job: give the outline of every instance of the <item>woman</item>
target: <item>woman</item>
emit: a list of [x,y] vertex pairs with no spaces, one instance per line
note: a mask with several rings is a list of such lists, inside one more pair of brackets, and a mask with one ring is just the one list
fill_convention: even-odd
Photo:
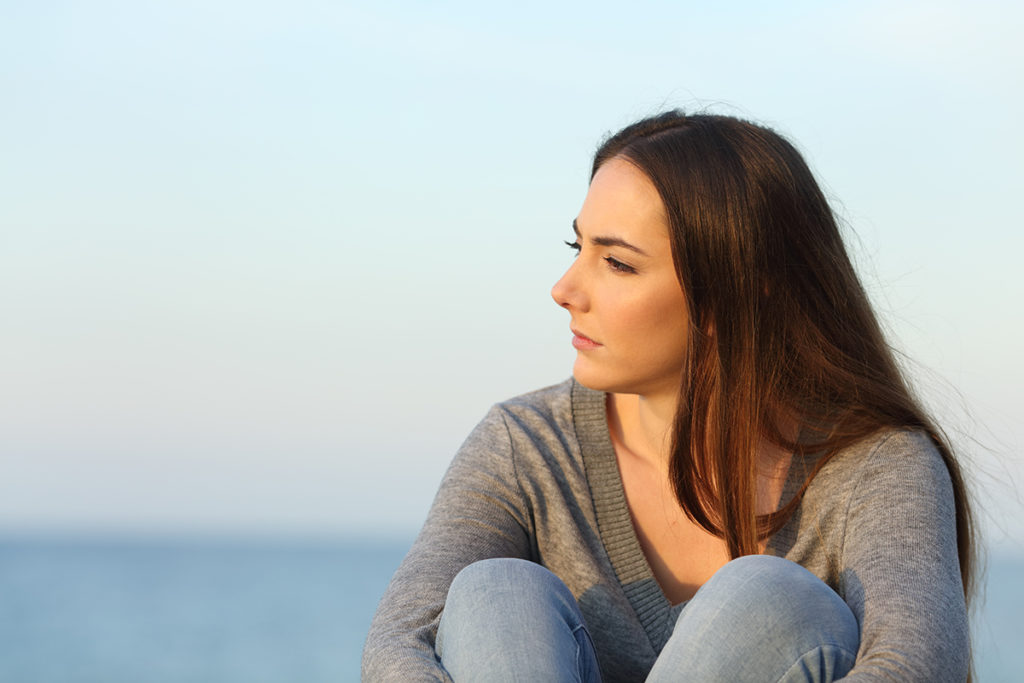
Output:
[[452,463],[419,538],[393,579],[379,607],[364,650],[363,680],[597,681],[748,680],[965,680],[970,670],[966,599],[970,592],[974,535],[965,487],[952,452],[909,392],[849,260],[832,212],[802,158],[789,143],[770,130],[734,118],[670,112],[633,124],[605,142],[595,155],[589,191],[574,225],[576,259],[551,294],[569,312],[576,356],[573,380],[497,405],[469,437]]

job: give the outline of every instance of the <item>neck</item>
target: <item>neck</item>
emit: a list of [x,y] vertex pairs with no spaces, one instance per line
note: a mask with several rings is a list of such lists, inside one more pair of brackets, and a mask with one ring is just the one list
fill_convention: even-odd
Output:
[[610,433],[614,443],[634,456],[660,468],[667,472],[669,463],[673,428],[678,402],[678,395],[645,396],[634,394],[609,394],[607,407]]

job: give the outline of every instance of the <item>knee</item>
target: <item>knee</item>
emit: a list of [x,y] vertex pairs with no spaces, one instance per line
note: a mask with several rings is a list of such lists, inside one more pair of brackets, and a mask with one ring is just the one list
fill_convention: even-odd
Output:
[[479,561],[464,568],[453,579],[439,624],[435,649],[443,665],[455,680],[593,680],[594,676],[586,672],[597,672],[596,659],[578,607],[570,591],[555,574],[538,564],[518,559],[502,558]]
[[536,563],[516,558],[493,558],[475,562],[462,569],[455,577],[450,585],[445,608],[446,612],[457,611],[463,608],[476,609],[487,607],[487,611],[494,611],[504,605],[522,605],[536,599],[546,601],[553,597],[556,603],[573,596],[559,578],[547,569]]
[[548,579],[547,575],[555,578],[551,572],[538,564],[517,558],[492,558],[475,562],[461,569],[453,580],[449,588],[449,598],[463,594],[484,591],[491,595],[516,590],[525,585]]
[[463,584],[473,585],[478,583],[491,584],[496,581],[503,581],[510,577],[523,574],[530,574],[538,570],[549,571],[535,563],[517,558],[491,558],[474,562],[460,570],[452,582],[452,586]]
[[763,626],[776,628],[786,625],[799,630],[806,628],[829,633],[839,642],[855,650],[859,641],[859,628],[855,617],[843,599],[817,576],[795,562],[780,557],[764,555],[749,555],[732,560],[720,569],[697,593],[706,592],[744,607],[743,612],[747,620],[760,618]]
[[795,562],[782,557],[759,554],[738,557],[725,564],[716,574],[756,574],[776,575],[782,577],[799,575],[807,570]]
[[[822,680],[840,678],[853,664],[859,644],[859,628],[852,612],[840,596],[812,573],[795,563],[779,557],[758,555],[741,557],[726,564],[707,581],[683,610],[671,638],[655,668],[660,674],[677,671],[704,672],[694,678],[706,680],[795,680],[793,676],[815,667],[828,673]],[[708,652],[717,653],[714,657],[701,656]],[[662,680],[658,675],[648,680]]]
[[826,599],[830,599],[833,595],[838,601],[840,597],[815,575],[797,563],[781,557],[766,555],[747,555],[732,560],[719,569],[705,585],[709,590],[726,589],[733,595],[748,593],[760,596],[781,594],[793,597],[819,594]]

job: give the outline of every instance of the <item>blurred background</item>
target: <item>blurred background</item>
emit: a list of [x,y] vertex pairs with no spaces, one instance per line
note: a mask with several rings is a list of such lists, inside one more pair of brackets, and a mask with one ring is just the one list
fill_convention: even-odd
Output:
[[567,317],[547,294],[572,257],[563,244],[586,190],[590,157],[603,135],[669,106],[749,117],[783,132],[805,154],[840,214],[866,286],[921,392],[969,463],[991,558],[988,602],[975,619],[980,681],[1019,680],[1024,658],[1013,639],[1024,604],[1024,506],[1022,320],[1024,234],[1019,213],[1024,107],[1024,7],[1007,1],[708,3],[525,2],[501,8],[467,2],[174,2],[0,0],[0,609],[0,681],[216,681],[357,680],[359,652],[374,604],[420,523],[451,455],[492,403],[567,378],[573,358]]

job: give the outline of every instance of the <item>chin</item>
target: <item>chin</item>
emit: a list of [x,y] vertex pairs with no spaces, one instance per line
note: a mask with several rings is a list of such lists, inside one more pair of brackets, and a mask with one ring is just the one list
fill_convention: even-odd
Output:
[[576,366],[573,371],[573,377],[581,385],[592,390],[618,394],[632,394],[641,393],[635,382],[630,382],[627,378],[609,376],[608,374],[582,368]]
[[587,388],[608,393],[619,394],[651,395],[671,391],[678,391],[679,380],[674,374],[670,379],[662,375],[650,376],[639,376],[627,373],[613,373],[604,368],[597,368],[587,363],[581,363],[578,359],[573,368],[573,377],[578,383]]

